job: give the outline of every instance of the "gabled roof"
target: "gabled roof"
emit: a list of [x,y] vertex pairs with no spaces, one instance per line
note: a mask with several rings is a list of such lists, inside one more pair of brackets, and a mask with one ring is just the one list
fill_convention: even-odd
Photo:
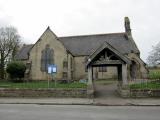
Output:
[[29,44],[31,45],[23,45],[23,46],[17,54],[16,57],[17,60],[27,60],[28,58],[28,54],[33,45],[34,44]]
[[128,40],[126,33],[112,33],[110,34],[101,34],[89,35],[75,36],[63,37],[59,37],[59,39],[64,45],[74,56],[78,56],[89,55],[94,51],[101,45],[105,42],[109,43],[109,44],[115,48],[120,52],[123,54],[127,54],[132,52],[139,53],[139,51],[133,44],[130,40]]
[[[135,46],[131,40],[129,40],[126,33],[110,33],[108,34],[101,34],[87,35],[75,36],[61,37],[57,37],[58,40],[61,41],[65,48],[74,56],[88,56],[91,54],[105,42],[109,43],[112,47],[116,48],[117,50],[118,51],[123,54],[127,54],[132,52],[137,53],[139,53],[139,51],[137,47]],[[17,58],[20,59],[28,59],[28,54],[30,50],[31,50],[34,45],[27,45],[23,47],[22,48],[17,55]],[[47,28],[47,30],[50,30],[50,28]]]
[[105,42],[100,46],[98,46],[100,47],[96,49],[88,58],[87,65],[86,63],[87,67],[97,55],[105,49],[107,48],[108,49],[114,53],[119,59],[128,64],[132,63],[131,62],[131,61],[116,49],[109,44],[110,43]]
[[49,31],[57,38],[56,34],[51,30],[49,26],[47,28],[40,37],[36,42],[35,44],[33,44],[31,48],[28,52],[29,54],[30,51],[35,45],[37,43],[41,40],[42,36],[48,31]]

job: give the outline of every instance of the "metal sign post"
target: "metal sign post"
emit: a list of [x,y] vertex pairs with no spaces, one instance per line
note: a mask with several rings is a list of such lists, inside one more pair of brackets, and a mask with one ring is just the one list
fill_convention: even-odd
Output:
[[48,76],[48,89],[49,87],[49,74]]
[[[55,75],[55,74],[57,71],[57,66],[53,64],[49,64],[48,67],[48,74],[50,74],[52,78],[53,80]],[[50,82],[49,84],[49,78],[48,81],[48,89],[49,87]],[[54,80],[55,82],[55,88],[56,86],[56,80]]]
[[54,79],[55,73],[52,73],[52,79],[54,80],[55,84],[54,84],[56,88],[56,79]]

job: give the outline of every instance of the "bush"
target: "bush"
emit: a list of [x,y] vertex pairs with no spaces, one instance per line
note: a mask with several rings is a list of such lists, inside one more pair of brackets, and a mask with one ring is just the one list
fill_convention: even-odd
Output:
[[7,65],[7,70],[6,68],[8,75],[9,73],[9,75],[11,79],[11,81],[16,82],[22,82],[23,79],[21,78],[24,78],[24,75],[26,68],[25,64],[21,62],[17,61],[14,61],[12,62]]

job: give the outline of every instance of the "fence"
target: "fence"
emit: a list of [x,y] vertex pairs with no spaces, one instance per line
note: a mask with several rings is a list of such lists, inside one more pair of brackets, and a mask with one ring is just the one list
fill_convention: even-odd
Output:
[[160,89],[160,79],[135,79],[131,81],[130,80],[129,85],[130,89]]
[[135,80],[130,82],[129,85],[129,92],[128,96],[133,97],[140,97],[138,98],[147,97],[160,97],[160,79],[137,79]]

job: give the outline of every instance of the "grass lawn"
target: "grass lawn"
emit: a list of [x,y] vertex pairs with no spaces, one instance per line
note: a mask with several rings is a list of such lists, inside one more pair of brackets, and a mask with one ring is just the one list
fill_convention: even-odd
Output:
[[147,83],[133,84],[129,86],[131,90],[132,89],[160,89],[160,82],[149,82]]
[[[34,89],[41,88],[48,88],[48,82],[46,81],[38,81],[34,82],[30,82],[20,83],[6,82],[0,82],[0,88],[34,88],[32,89],[36,88]],[[86,88],[87,86],[86,84],[82,83],[75,82],[73,83],[66,83],[64,84],[60,83],[56,83],[56,87],[54,82],[50,82],[49,84],[49,88]]]
[[153,70],[149,70],[149,78],[152,79],[160,79],[160,70],[158,69],[151,69]]

